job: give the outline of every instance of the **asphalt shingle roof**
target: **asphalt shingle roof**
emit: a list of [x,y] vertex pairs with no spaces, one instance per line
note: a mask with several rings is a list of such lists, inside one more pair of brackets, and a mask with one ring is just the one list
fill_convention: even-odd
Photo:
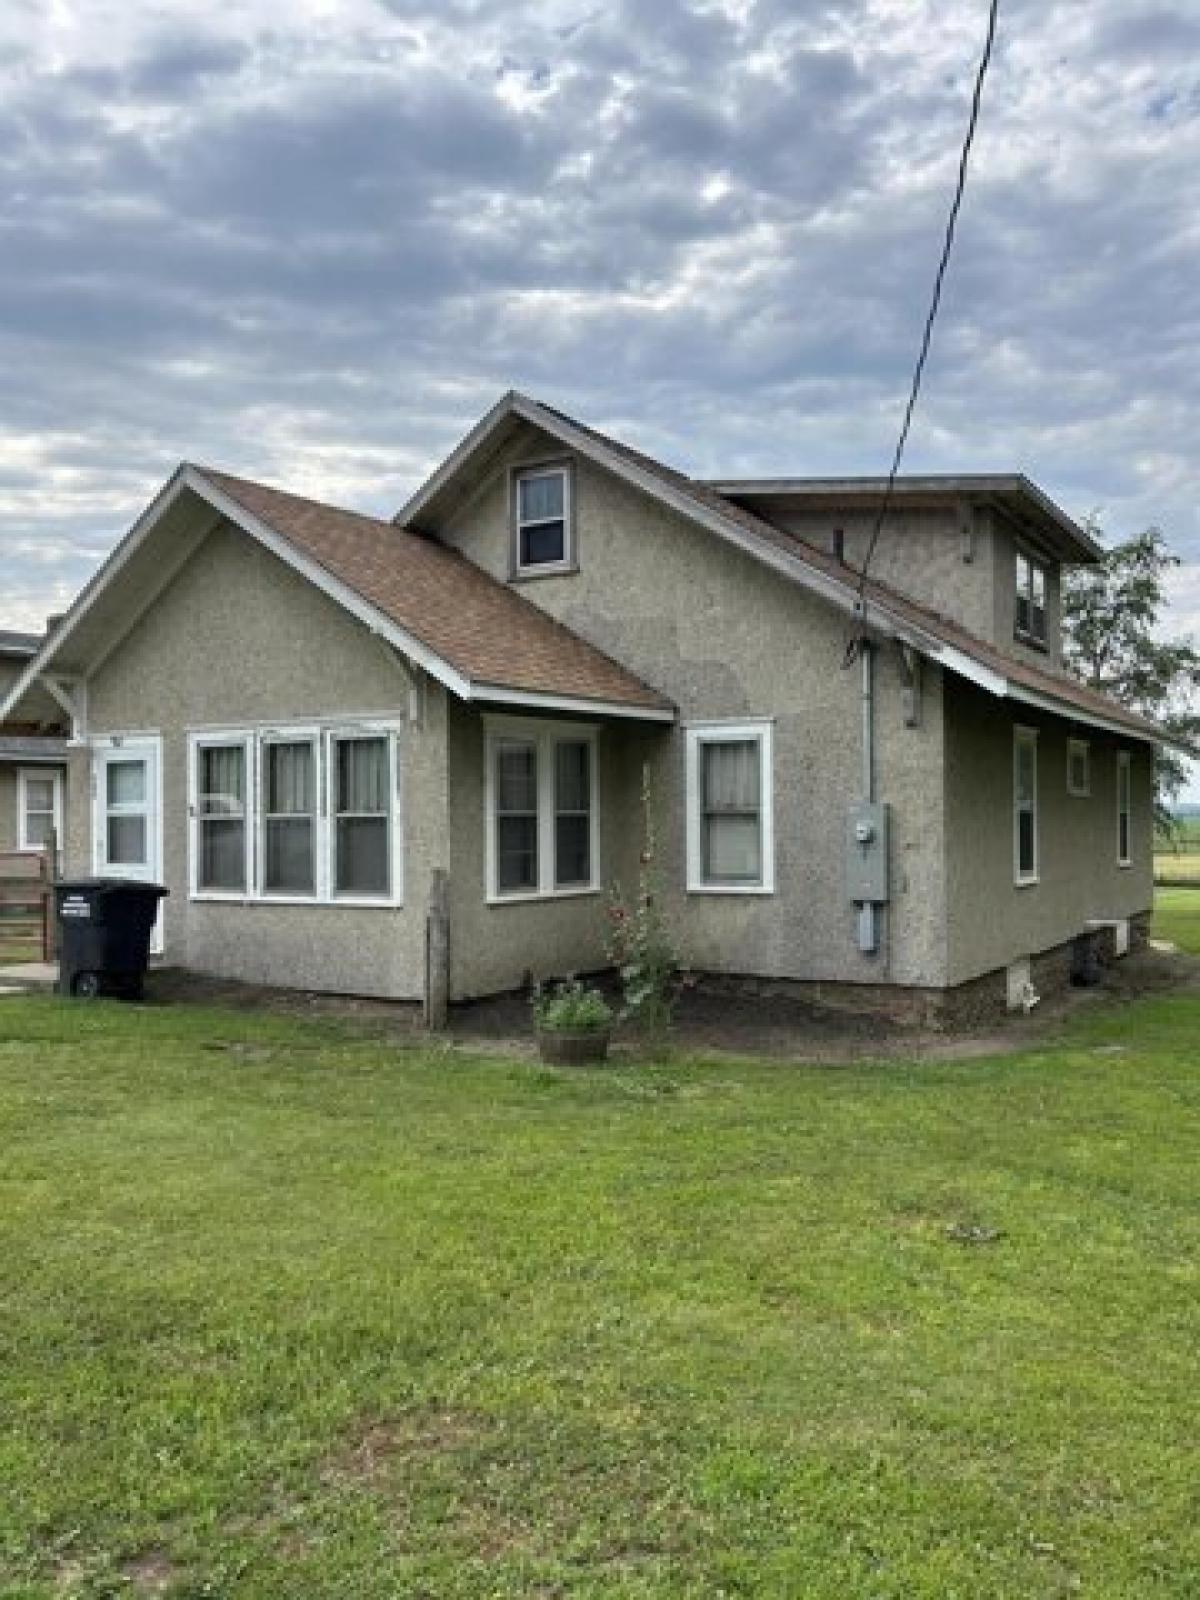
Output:
[[611,658],[451,549],[390,523],[199,466],[198,474],[366,599],[475,685],[612,703],[655,711],[672,710],[672,703]]

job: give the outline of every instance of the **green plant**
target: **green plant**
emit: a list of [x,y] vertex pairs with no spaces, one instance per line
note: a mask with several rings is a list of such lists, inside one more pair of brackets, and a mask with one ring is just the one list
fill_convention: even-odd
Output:
[[624,1000],[621,1017],[635,1019],[654,1037],[660,1037],[670,1027],[679,990],[680,968],[658,890],[657,843],[649,765],[643,767],[642,791],[643,837],[640,855],[637,893],[632,906],[626,902],[619,884],[613,886],[608,907],[607,954],[620,973]]
[[541,1030],[569,1032],[601,1032],[612,1026],[613,1010],[597,989],[584,986],[580,980],[572,978],[558,984],[547,986],[538,985],[534,990],[532,1008],[536,1026]]

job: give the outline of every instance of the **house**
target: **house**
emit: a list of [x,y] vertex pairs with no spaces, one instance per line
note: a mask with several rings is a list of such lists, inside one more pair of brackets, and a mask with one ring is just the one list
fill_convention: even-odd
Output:
[[[67,753],[65,712],[44,685],[32,688],[24,697],[22,719],[0,720],[0,852],[44,850],[52,834],[61,837],[63,822],[63,786]],[[0,702],[21,676],[38,651],[41,636],[0,629]]]
[[717,980],[757,979],[882,1009],[1011,1000],[1062,974],[1074,941],[1097,925],[1137,938],[1151,908],[1152,755],[1160,730],[1068,676],[1061,665],[1060,578],[1064,565],[1096,561],[1098,546],[1022,475],[901,478],[865,584],[858,571],[884,486],[874,479],[697,482],[536,401],[512,392],[483,418],[390,523],[200,467],[181,465],[24,669],[0,712],[25,717],[50,689],[72,709],[66,832],[70,868],[163,879],[171,891],[157,940],[168,961],[247,980],[406,1000],[427,995],[427,910],[434,887],[449,915],[447,989],[457,1001],[604,964],[604,891],[637,878],[644,770],[660,817],[662,897],[684,962]]

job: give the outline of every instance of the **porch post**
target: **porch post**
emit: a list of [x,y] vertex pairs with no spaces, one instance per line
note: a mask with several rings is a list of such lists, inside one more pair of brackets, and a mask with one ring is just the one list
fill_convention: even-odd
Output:
[[425,950],[425,981],[423,1003],[424,1021],[427,1028],[441,1031],[447,1026],[449,994],[449,878],[446,869],[438,868],[432,871],[426,923]]

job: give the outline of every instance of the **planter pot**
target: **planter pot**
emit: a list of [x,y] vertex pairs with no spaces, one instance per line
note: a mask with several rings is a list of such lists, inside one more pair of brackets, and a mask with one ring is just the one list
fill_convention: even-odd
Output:
[[595,1064],[607,1058],[612,1029],[563,1030],[538,1028],[536,1032],[541,1058],[548,1063],[563,1065]]

